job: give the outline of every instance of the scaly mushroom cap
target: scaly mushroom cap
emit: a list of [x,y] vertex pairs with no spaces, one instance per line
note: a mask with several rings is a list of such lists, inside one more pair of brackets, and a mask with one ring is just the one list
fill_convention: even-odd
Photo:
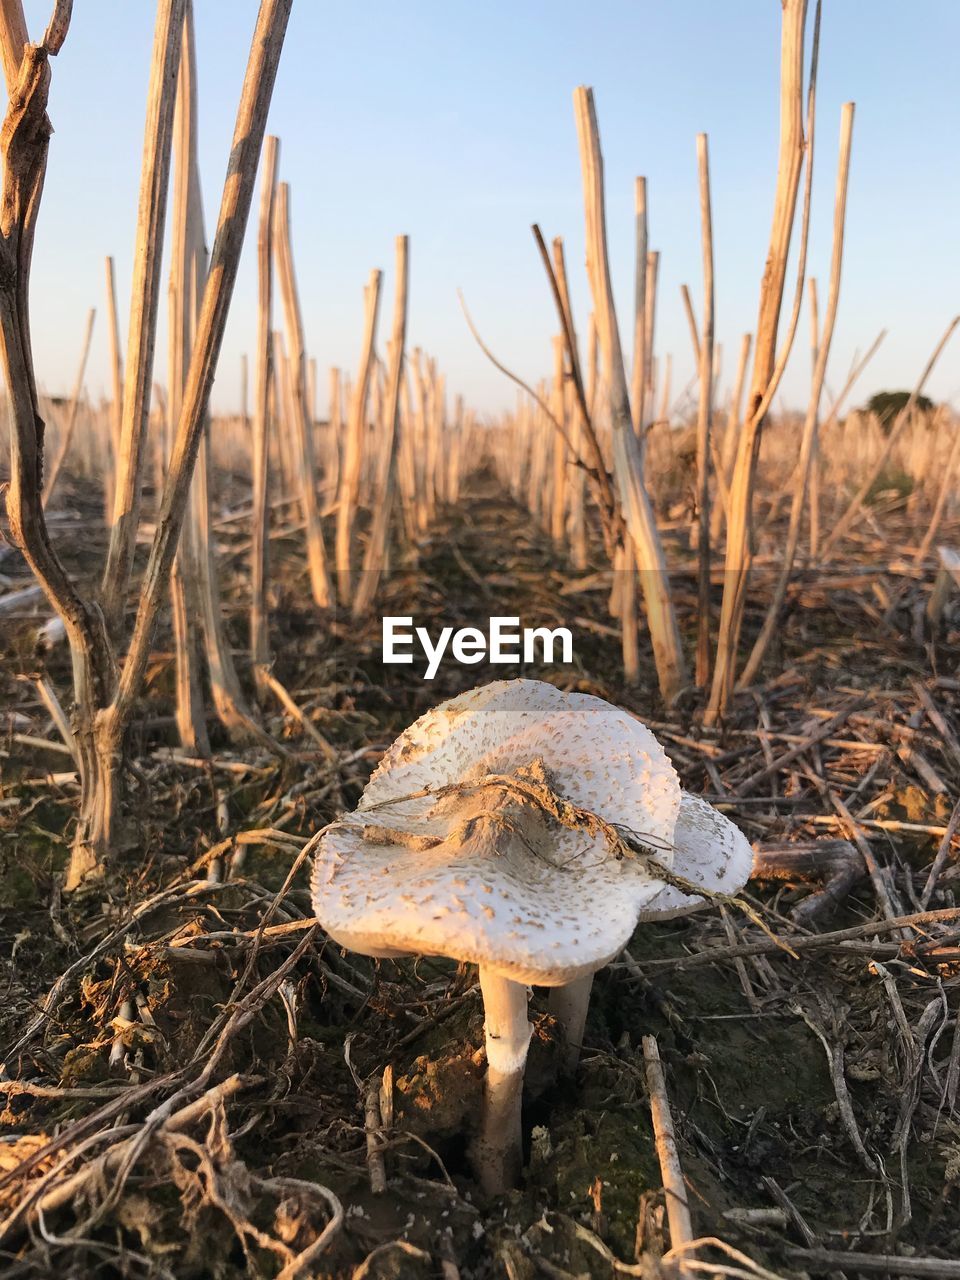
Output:
[[[367,786],[356,811],[324,833],[315,858],[312,885],[314,911],[334,941],[368,955],[433,954],[481,964],[506,977],[536,985],[562,985],[596,970],[615,956],[628,941],[641,914],[664,899],[665,913],[680,914],[698,903],[653,877],[641,858],[614,856],[604,833],[569,828],[522,792],[544,784],[554,795],[636,834],[668,869],[675,858],[675,833],[696,835],[693,863],[704,854],[698,807],[682,804],[678,778],[655,736],[635,718],[595,697],[563,693],[545,682],[520,680],[494,683],[443,703],[406,730],[389,749]],[[750,848],[732,825],[705,805],[710,813]],[[737,879],[728,869],[741,860],[725,858],[727,880]],[[705,887],[715,887],[704,870]]]
[[557,791],[567,800],[648,837],[668,858],[681,800],[678,777],[657,739],[639,720],[599,698],[577,693],[566,694],[547,682],[519,679],[495,682],[453,698],[424,714],[393,743],[372,775],[358,807],[361,812],[421,789],[434,789],[461,781],[469,773],[508,774],[538,758],[543,760]]
[[[738,827],[699,796],[683,791],[674,838],[674,858],[670,869],[675,875],[711,892],[735,895],[751,876],[754,858],[752,848]],[[644,905],[639,916],[639,922],[683,916],[705,905],[705,899],[687,893],[672,885],[663,885],[655,897]]]

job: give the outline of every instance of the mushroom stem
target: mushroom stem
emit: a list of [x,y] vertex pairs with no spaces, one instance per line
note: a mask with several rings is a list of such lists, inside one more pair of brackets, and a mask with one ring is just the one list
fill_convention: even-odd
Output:
[[582,1046],[585,1025],[593,982],[593,973],[562,986],[553,988],[550,992],[548,1003],[549,1012],[559,1023],[562,1033],[563,1052],[561,1059],[561,1070],[564,1075],[572,1075],[576,1072]]
[[487,1064],[480,1129],[474,1144],[473,1157],[478,1179],[484,1192],[490,1195],[501,1194],[516,1185],[522,1164],[521,1106],[524,1071],[532,1029],[527,1017],[528,987],[492,972],[481,965],[479,971],[485,1018],[484,1026]]

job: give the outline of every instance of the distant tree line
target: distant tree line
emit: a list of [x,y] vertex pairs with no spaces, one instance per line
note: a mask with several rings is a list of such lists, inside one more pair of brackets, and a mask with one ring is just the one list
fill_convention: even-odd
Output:
[[[900,412],[906,405],[910,398],[911,392],[904,390],[896,391],[881,391],[874,394],[867,403],[866,409],[877,416],[883,428],[889,431]],[[934,409],[934,402],[921,393],[916,399],[916,408],[924,412]]]

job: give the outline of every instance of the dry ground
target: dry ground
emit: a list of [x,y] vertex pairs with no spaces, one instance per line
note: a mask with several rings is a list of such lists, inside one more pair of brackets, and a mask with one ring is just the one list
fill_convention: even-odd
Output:
[[[478,681],[475,670],[445,666],[431,685],[409,672],[383,689],[378,620],[363,628],[307,608],[297,539],[276,539],[282,570],[273,627],[277,675],[339,754],[334,768],[289,718],[270,707],[265,725],[291,754],[232,749],[215,730],[213,763],[185,763],[172,748],[170,636],[158,635],[142,722],[132,733],[128,851],[102,891],[65,899],[58,892],[75,795],[67,755],[17,742],[15,733],[53,737],[27,676],[45,670],[66,690],[67,654],[37,655],[30,622],[5,623],[0,699],[6,731],[0,797],[0,1044],[6,1072],[0,1091],[0,1245],[6,1276],[273,1276],[333,1222],[307,1275],[471,1278],[654,1275],[666,1228],[639,1045],[643,1033],[658,1035],[697,1234],[719,1237],[777,1274],[878,1274],[887,1265],[821,1257],[823,1251],[960,1257],[960,1022],[960,913],[897,934],[883,918],[878,883],[893,914],[914,912],[960,785],[960,634],[947,630],[932,647],[917,621],[927,585],[866,542],[861,560],[796,588],[768,683],[739,698],[736,718],[714,734],[698,728],[695,697],[666,713],[648,669],[638,690],[619,683],[619,641],[610,633],[604,576],[573,580],[526,518],[479,480],[462,514],[448,514],[389,580],[381,609],[427,620],[475,614],[484,597],[531,622],[573,622],[578,664],[550,678],[624,704],[656,727],[686,786],[722,802],[753,841],[845,836],[845,808],[878,865],[844,905],[808,929],[788,919],[808,887],[751,883],[749,894],[779,938],[797,943],[794,958],[746,921],[714,912],[639,930],[625,956],[598,976],[580,1072],[573,1083],[551,1084],[555,1032],[538,995],[525,1116],[530,1151],[523,1186],[501,1202],[484,1203],[471,1179],[465,1149],[476,1118],[482,1073],[482,1016],[475,971],[435,960],[396,964],[344,955],[302,922],[311,914],[303,867],[277,901],[304,838],[354,802],[385,744],[428,705]],[[221,527],[232,640],[245,646],[243,525]],[[28,1198],[63,1160],[57,1181],[114,1149],[115,1160],[38,1218]],[[364,1115],[379,1104],[388,1193],[371,1193]],[[76,571],[93,575],[100,556],[96,538],[71,537],[68,519],[58,534]],[[959,870],[951,855],[928,905],[952,909]],[[98,500],[74,487],[67,504],[90,527]],[[684,631],[693,636],[692,579],[682,575]],[[205,878],[220,833],[220,881]],[[745,956],[704,953],[753,943]],[[269,831],[242,846],[234,836]]]

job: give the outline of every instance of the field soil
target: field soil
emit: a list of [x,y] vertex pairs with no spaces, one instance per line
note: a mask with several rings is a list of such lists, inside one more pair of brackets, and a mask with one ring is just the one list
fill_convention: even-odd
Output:
[[[737,697],[736,714],[715,732],[702,729],[695,692],[664,709],[641,633],[642,681],[626,688],[607,606],[609,574],[573,575],[523,513],[480,476],[461,509],[448,511],[388,575],[375,617],[363,625],[310,607],[296,531],[274,538],[276,596],[272,619],[275,673],[334,756],[276,701],[262,708],[263,723],[285,754],[234,744],[211,718],[212,760],[190,760],[176,747],[170,634],[157,633],[144,706],[131,734],[124,850],[104,884],[68,897],[60,891],[77,794],[71,763],[38,701],[34,676],[69,689],[67,650],[37,651],[35,619],[5,620],[0,694],[4,731],[0,801],[0,1266],[5,1276],[276,1276],[328,1229],[301,1275],[532,1280],[536,1277],[655,1276],[669,1240],[640,1039],[657,1036],[696,1235],[726,1243],[701,1255],[741,1273],[878,1275],[885,1265],[843,1260],[844,1253],[960,1258],[959,913],[897,931],[888,916],[915,913],[960,783],[960,635],[948,625],[934,643],[918,621],[931,582],[868,545],[861,560],[798,578],[769,668],[776,676]],[[312,926],[303,841],[354,804],[383,750],[420,712],[492,675],[445,662],[434,681],[380,663],[380,613],[410,615],[427,627],[492,611],[576,632],[576,663],[524,672],[620,703],[654,727],[687,788],[712,797],[755,843],[844,838],[871,864],[849,896],[803,925],[790,912],[820,887],[795,880],[751,881],[744,898],[767,931],[734,907],[640,928],[622,957],[598,974],[577,1077],[557,1083],[557,1032],[538,990],[524,1110],[526,1161],[521,1186],[492,1203],[480,1195],[468,1162],[483,1077],[482,1011],[475,969],[435,959],[376,962],[342,952]],[[102,557],[98,496],[74,485],[54,528],[72,571],[92,580]],[[244,524],[220,522],[226,622],[247,688]],[[940,913],[954,907],[960,869],[951,853],[927,904]],[[687,645],[695,635],[693,571],[676,574]],[[38,1216],[35,1197],[101,1161]],[[761,569],[745,629],[755,634],[769,580]],[[23,572],[8,558],[0,570],[17,581]],[[678,529],[670,555],[688,558]],[[371,1190],[381,1164],[388,1189]]]

